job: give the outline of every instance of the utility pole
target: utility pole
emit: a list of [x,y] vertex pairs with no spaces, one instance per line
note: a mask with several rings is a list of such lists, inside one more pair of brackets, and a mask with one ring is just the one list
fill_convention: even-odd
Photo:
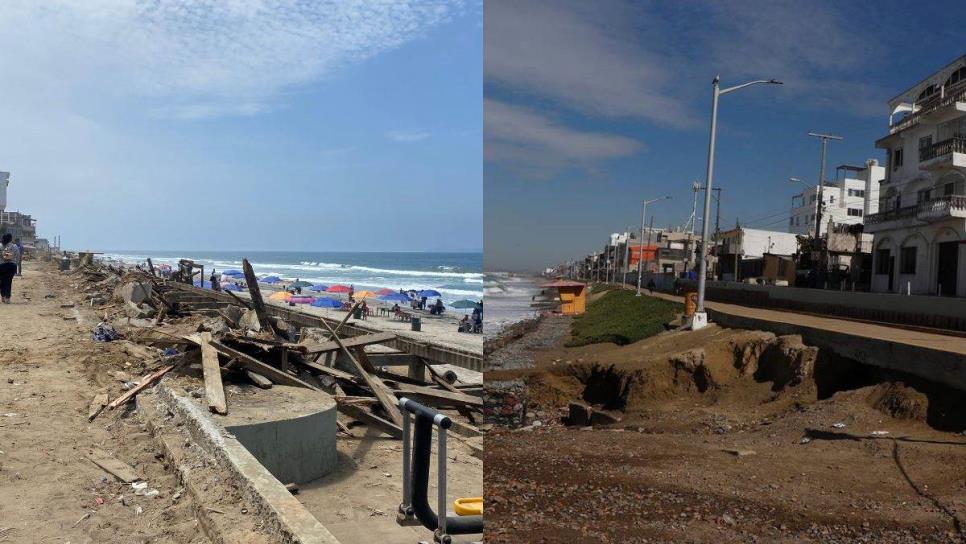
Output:
[[657,198],[650,200],[642,200],[642,209],[640,239],[639,244],[640,250],[638,262],[638,272],[636,296],[641,296],[642,264],[643,259],[645,222],[646,208],[648,204],[662,200],[666,200],[672,198],[669,196],[665,196],[663,197]]
[[[835,135],[811,132],[808,132],[809,136],[820,138],[822,142],[821,160],[818,184],[819,188],[818,190],[816,210],[815,234],[813,251],[820,252],[821,244],[821,237],[820,233],[822,216],[824,205],[823,189],[825,184],[825,171],[827,152],[827,148],[829,140],[843,140],[843,137]],[[813,269],[815,273],[815,279],[817,284],[821,284],[822,268],[824,259],[821,254],[817,258],[813,259]]]
[[630,234],[633,226],[628,226],[625,235],[625,248],[623,263],[623,273],[622,284],[627,284],[627,274],[629,267],[629,258]]

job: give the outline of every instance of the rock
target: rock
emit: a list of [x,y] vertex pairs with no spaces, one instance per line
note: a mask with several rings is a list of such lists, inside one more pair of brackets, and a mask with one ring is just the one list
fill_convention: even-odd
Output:
[[245,330],[249,330],[257,332],[261,330],[261,325],[255,312],[253,309],[247,309],[239,320],[239,327]]
[[483,395],[484,407],[484,422],[513,428],[525,425],[527,409],[527,389],[525,383],[521,380],[508,380],[506,381],[493,381],[485,382]]
[[227,332],[229,328],[224,318],[220,316],[215,316],[206,319],[199,324],[198,332],[209,332],[216,336]]
[[705,357],[705,352],[703,348],[697,348],[674,355],[670,358],[670,362],[677,368],[688,372],[693,373],[700,367],[704,365]]
[[117,286],[114,292],[115,299],[125,302],[130,302],[136,305],[140,304],[146,300],[150,299],[152,292],[152,288],[150,284],[146,284],[142,282],[127,282]]
[[129,318],[146,319],[153,317],[157,313],[154,309],[146,304],[136,304],[133,302],[125,302],[125,313]]
[[580,426],[582,427],[588,425],[592,411],[591,407],[579,401],[573,401],[569,403],[569,412],[566,423],[571,426]]
[[591,415],[590,420],[591,425],[608,425],[617,423],[621,421],[621,418],[608,412],[594,410]]
[[233,305],[229,305],[222,310],[222,314],[230,327],[239,327],[239,323],[245,312],[241,307]]

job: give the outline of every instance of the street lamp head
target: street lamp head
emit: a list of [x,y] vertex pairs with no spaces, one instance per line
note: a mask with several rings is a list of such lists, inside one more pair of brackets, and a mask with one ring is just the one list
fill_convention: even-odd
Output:
[[775,79],[772,79],[767,82],[768,84],[772,84],[783,85],[783,82]]
[[800,179],[795,177],[791,177],[787,180],[790,182],[805,183]]

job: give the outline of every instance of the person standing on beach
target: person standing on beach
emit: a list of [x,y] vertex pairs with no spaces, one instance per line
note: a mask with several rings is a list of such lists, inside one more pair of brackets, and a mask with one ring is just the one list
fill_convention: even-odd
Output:
[[8,305],[11,301],[12,283],[13,277],[17,274],[20,257],[20,251],[17,245],[12,242],[13,238],[11,234],[7,233],[0,238],[2,245],[0,249],[0,302]]
[[220,284],[219,277],[213,268],[209,280],[211,285],[211,289],[216,292],[220,292]]

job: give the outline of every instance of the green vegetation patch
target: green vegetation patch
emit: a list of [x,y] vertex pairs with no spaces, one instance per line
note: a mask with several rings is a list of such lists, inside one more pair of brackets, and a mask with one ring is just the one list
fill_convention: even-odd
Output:
[[619,345],[627,345],[662,332],[666,323],[673,320],[684,309],[681,304],[646,296],[636,297],[634,290],[616,290],[607,293],[599,299],[589,304],[584,314],[574,319],[571,330],[571,338],[566,345],[572,347],[598,343],[610,342]]

